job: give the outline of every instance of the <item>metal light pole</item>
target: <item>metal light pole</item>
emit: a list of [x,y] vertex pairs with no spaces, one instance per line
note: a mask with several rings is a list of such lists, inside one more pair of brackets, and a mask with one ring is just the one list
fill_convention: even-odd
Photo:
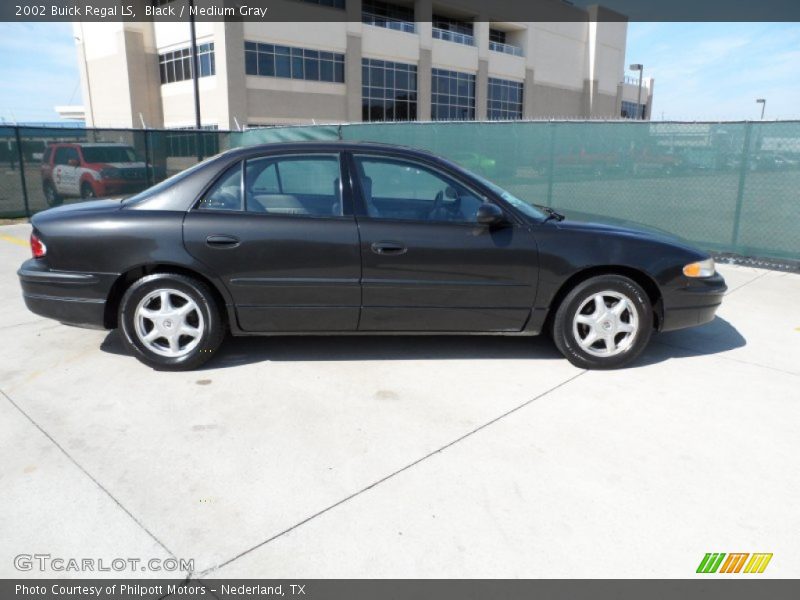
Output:
[[197,131],[196,135],[197,153],[198,162],[203,160],[203,154],[201,148],[201,136],[200,131],[202,128],[200,107],[199,84],[199,63],[197,51],[197,46],[195,20],[193,13],[194,4],[194,0],[189,0],[189,14],[190,26],[191,48],[192,76],[194,100],[195,124]]
[[766,103],[766,99],[762,98],[760,98],[756,100],[757,105],[758,104],[762,104],[761,115],[761,120],[765,119],[764,118],[765,109]]
[[644,111],[641,102],[642,91],[643,75],[643,64],[636,63],[638,64],[631,64],[629,67],[630,70],[639,72],[638,92],[637,109],[641,114],[640,119],[644,120]]

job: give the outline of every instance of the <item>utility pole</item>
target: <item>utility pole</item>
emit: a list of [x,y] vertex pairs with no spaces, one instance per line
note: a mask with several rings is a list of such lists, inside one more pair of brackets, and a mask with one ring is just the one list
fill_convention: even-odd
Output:
[[765,109],[766,103],[766,99],[762,98],[760,98],[756,100],[756,104],[761,104],[762,106],[761,111],[761,115],[760,119],[763,120],[764,118]]
[[198,163],[203,160],[203,155],[201,145],[202,140],[200,131],[202,128],[200,106],[199,83],[199,63],[197,51],[196,28],[194,14],[194,0],[189,0],[189,17],[190,25],[191,47],[192,75],[194,100],[195,126],[197,130],[196,135],[196,146]]

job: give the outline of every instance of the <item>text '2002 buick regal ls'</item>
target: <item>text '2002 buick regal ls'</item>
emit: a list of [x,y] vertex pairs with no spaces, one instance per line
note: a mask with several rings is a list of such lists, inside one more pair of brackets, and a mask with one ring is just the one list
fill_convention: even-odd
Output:
[[422,151],[379,144],[332,142],[303,142],[241,148],[222,153],[126,200],[93,200],[43,211],[32,218],[32,257],[18,270],[26,303],[32,312],[70,324],[120,330],[126,347],[142,362],[160,370],[194,369],[213,356],[228,331],[234,335],[349,334],[490,334],[531,336],[550,331],[556,346],[571,363],[583,368],[614,368],[630,363],[644,350],[654,330],[667,331],[712,321],[726,288],[709,255],[663,233],[571,220],[548,208],[533,205],[444,159]]

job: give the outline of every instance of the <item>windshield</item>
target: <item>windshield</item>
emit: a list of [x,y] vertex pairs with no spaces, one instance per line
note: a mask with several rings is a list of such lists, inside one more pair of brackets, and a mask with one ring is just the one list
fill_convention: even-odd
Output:
[[136,162],[136,157],[133,148],[125,146],[83,146],[82,150],[85,162],[90,163],[113,163]]
[[547,215],[532,204],[518,198],[509,192],[485,178],[479,175],[473,173],[472,175],[477,178],[510,205],[526,215],[539,220],[544,219]]

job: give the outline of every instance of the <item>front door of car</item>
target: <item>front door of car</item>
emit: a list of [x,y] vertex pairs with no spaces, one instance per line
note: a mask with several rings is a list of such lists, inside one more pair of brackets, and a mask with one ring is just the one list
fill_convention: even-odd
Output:
[[187,250],[221,280],[233,296],[240,329],[255,332],[332,331],[353,331],[357,328],[360,305],[360,260],[357,227],[347,194],[342,192],[340,156],[334,153],[309,153],[301,155],[275,155],[252,158],[229,167],[188,214],[184,222],[184,240]]
[[360,192],[360,215],[358,219],[361,241],[362,269],[362,311],[359,329],[377,331],[440,331],[444,332],[521,331],[529,317],[534,302],[538,272],[536,243],[528,228],[512,217],[502,226],[490,227],[477,224],[478,207],[490,200],[458,177],[433,166],[402,157],[354,154],[348,161]]
[[73,196],[79,195],[79,173],[80,155],[75,147],[67,146],[61,146],[56,149],[54,159],[54,165],[53,180],[57,193],[62,195]]

